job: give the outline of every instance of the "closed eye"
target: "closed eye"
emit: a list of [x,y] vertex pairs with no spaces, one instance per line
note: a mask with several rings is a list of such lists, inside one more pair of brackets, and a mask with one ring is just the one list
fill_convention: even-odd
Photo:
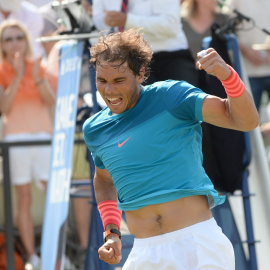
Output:
[[97,81],[100,83],[106,83],[106,80],[105,79],[97,78]]
[[[122,77],[118,78],[117,78],[113,80],[113,83],[121,83],[126,81],[126,78]],[[98,76],[97,81],[97,82],[102,83],[107,83],[107,80],[106,80],[102,78],[99,78]]]
[[116,79],[115,82],[118,83],[124,82],[126,80],[123,78],[119,78],[121,79]]

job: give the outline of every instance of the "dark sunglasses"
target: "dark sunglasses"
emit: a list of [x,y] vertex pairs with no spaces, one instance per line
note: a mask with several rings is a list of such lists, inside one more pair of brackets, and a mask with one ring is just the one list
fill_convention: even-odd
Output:
[[9,43],[13,41],[21,41],[25,39],[25,36],[23,35],[17,35],[19,36],[11,37],[7,37],[3,39],[4,42]]

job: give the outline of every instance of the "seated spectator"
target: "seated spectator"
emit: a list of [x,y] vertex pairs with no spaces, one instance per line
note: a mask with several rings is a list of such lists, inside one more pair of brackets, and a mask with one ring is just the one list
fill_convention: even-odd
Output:
[[[40,59],[33,60],[32,49],[30,41],[29,33],[23,25],[18,20],[6,20],[0,24],[0,111],[3,117],[3,129],[5,141],[22,141],[47,140],[51,138],[52,128],[52,123],[49,116],[48,109],[54,106],[55,100],[55,96],[48,82],[44,77],[44,70],[40,63]],[[31,207],[31,181],[35,180],[38,185],[45,191],[46,187],[46,182],[49,176],[50,156],[50,146],[27,146],[25,147],[15,147],[10,150],[10,172],[11,182],[15,187],[17,199],[17,209],[16,213],[18,230],[29,261],[32,265],[34,269],[39,269],[40,260],[35,250],[34,233],[33,223],[30,209]]]

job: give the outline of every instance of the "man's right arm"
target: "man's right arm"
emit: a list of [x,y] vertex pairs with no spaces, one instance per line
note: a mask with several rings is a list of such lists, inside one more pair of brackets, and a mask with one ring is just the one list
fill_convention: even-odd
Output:
[[[95,168],[94,185],[97,204],[99,204],[105,201],[117,201],[117,193],[113,183],[113,181],[109,173],[106,169],[100,169],[97,167]],[[115,264],[119,263],[122,257],[121,252],[122,245],[118,235],[114,234],[110,234],[107,238],[106,242],[98,251],[100,259],[110,264]],[[115,229],[120,230],[116,224],[108,223],[105,229],[107,230],[111,229]]]
[[113,200],[117,201],[117,193],[113,183],[113,181],[109,173],[105,167],[105,169],[101,169],[97,167],[95,169],[94,183],[95,193],[96,199],[98,204],[104,201],[109,200]]

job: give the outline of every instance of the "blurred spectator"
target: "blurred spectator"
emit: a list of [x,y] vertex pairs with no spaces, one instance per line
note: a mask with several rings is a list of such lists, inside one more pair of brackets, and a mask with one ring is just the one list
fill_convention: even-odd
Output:
[[212,25],[215,23],[221,26],[225,25],[228,20],[229,16],[225,14],[221,13],[221,9],[218,5],[217,0],[184,0],[182,4],[181,13],[183,28],[188,41],[189,47],[195,60],[196,61],[198,52],[201,51],[201,47],[203,38],[207,37],[212,35],[211,30]]
[[[243,63],[249,79],[252,92],[255,104],[259,111],[261,100],[262,94],[264,90],[268,93],[268,97],[270,97],[270,61],[267,60],[267,55],[266,51],[257,51],[251,48],[254,43],[264,43],[266,36],[262,31],[262,30],[254,26],[252,22],[243,21],[243,25],[242,26],[237,33],[240,49],[242,53],[243,57]],[[248,3],[244,0],[231,0],[231,5],[244,15],[249,17],[253,19],[257,25],[270,31],[270,0],[260,0],[259,2],[256,0],[249,0]]]
[[153,52],[153,61],[151,65],[151,73],[149,78],[146,83],[149,84],[156,81],[170,79],[181,80],[185,80],[192,84],[196,85],[198,83],[193,79],[197,78],[192,75],[195,71],[194,62],[188,47],[188,43],[182,28],[180,17],[180,4],[179,0],[128,0],[127,13],[121,11],[122,0],[117,0],[113,1],[107,0],[93,0],[93,20],[96,27],[99,31],[107,30],[107,32],[112,31],[118,31],[119,27],[123,27],[127,29],[132,28],[142,28],[145,38],[152,46]]
[[[184,31],[188,41],[189,48],[196,63],[197,59],[197,53],[201,50],[202,42],[204,38],[212,35],[212,27],[214,23],[220,26],[225,24],[229,17],[221,12],[216,0],[184,0],[182,4],[181,13],[182,22]],[[197,70],[192,76],[197,76],[198,85],[195,86],[201,87],[201,76],[205,75],[203,74]]]
[[[4,141],[22,141],[45,140],[51,139],[52,125],[47,109],[54,106],[55,98],[54,94],[48,82],[44,77],[44,70],[40,63],[40,59],[33,61],[32,55],[32,51],[29,34],[23,24],[15,20],[6,20],[0,24],[0,111],[3,117]],[[15,147],[10,150],[10,172],[11,182],[15,187],[17,198],[17,209],[16,214],[19,233],[30,263],[37,269],[40,260],[35,251],[34,232],[33,223],[30,209],[31,207],[31,181],[35,180],[37,185],[44,190],[46,189],[46,182],[49,176],[50,156],[50,146],[36,146],[34,147]]]
[[31,10],[29,9],[27,5],[23,5],[21,4],[25,2],[22,0],[1,0],[0,3],[0,23],[7,19],[14,19],[18,20],[23,23],[26,28],[29,31],[34,55],[37,56],[41,56],[43,53],[43,49],[40,43],[34,41],[38,38],[41,36],[41,30],[42,32],[44,22],[42,17]]

